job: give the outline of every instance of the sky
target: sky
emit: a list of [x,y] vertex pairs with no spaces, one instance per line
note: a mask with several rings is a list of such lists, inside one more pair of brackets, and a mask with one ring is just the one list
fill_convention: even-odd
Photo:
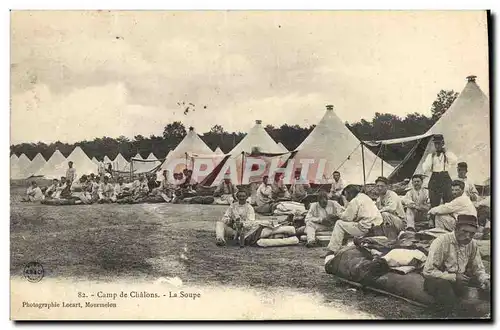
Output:
[[[61,141],[70,143],[105,136],[161,135],[166,124],[178,120],[202,134],[218,123],[228,131],[248,131],[257,119],[275,126],[285,124],[307,126],[317,123],[325,113],[325,105],[333,104],[337,115],[344,121],[370,120],[377,111],[403,116],[414,111],[430,115],[430,107],[440,89],[463,90],[468,75],[476,75],[479,86],[488,96],[488,47],[486,13],[481,11],[416,12],[324,11],[76,11],[11,11],[11,143]],[[189,102],[194,104],[188,114],[183,112]]]

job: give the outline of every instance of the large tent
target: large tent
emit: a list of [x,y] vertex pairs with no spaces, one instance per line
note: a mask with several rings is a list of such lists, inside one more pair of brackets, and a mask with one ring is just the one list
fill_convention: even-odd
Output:
[[33,175],[45,165],[47,161],[45,159],[41,154],[42,153],[38,153],[33,159],[27,169],[26,169],[24,175],[25,173],[26,177],[29,177]]
[[169,153],[161,167],[162,170],[167,169],[171,171],[178,171],[182,168],[189,167],[190,157],[193,156],[198,155],[201,157],[213,157],[214,153],[196,133],[193,127],[190,127],[188,132],[182,141],[178,144],[176,148]]
[[[77,146],[68,157],[67,159],[52,167],[47,169],[45,165],[41,171],[36,172],[48,179],[59,178],[65,175],[68,168],[68,162],[72,161],[77,174],[77,178],[84,174],[97,173],[98,171],[98,166],[94,163],[91,160],[79,146]],[[46,165],[49,163],[48,161]]]
[[12,154],[10,158],[10,175],[11,179],[17,179],[19,175],[18,159],[17,155],[13,154]]
[[310,182],[319,183],[327,183],[332,177],[332,173],[336,170],[340,172],[345,183],[359,184],[372,183],[377,177],[382,175],[387,176],[393,171],[393,167],[385,162],[362,144],[346,126],[335,113],[332,106],[327,106],[326,113],[318,124],[303,142],[298,146],[294,159],[294,169],[304,168],[308,165],[302,165],[309,163],[307,177]]
[[20,154],[22,155],[16,160],[16,158],[11,158],[11,164],[10,175],[11,179],[24,179],[28,177],[27,172],[31,164],[31,162],[28,157],[24,154]]
[[57,166],[62,163],[66,161],[66,159],[61,152],[57,149],[55,151],[46,163],[39,170],[34,173],[35,176],[42,176],[46,173],[50,173],[53,172],[56,167]]
[[[434,151],[432,140],[433,134],[442,134],[445,140],[446,149],[455,154],[460,162],[466,162],[468,166],[468,176],[476,185],[485,185],[491,174],[490,163],[490,111],[489,100],[476,83],[476,76],[468,76],[465,87],[450,107],[434,125],[424,134],[412,137],[370,142],[374,145],[386,145],[417,141],[415,146],[389,178],[395,182],[411,177],[414,173],[423,174],[422,165],[428,155]],[[454,168],[449,170],[452,177],[456,176],[456,169]]]
[[[149,172],[161,165],[161,161],[159,161],[157,157],[151,152],[145,160],[145,162],[141,163],[138,169],[139,172]],[[137,164],[137,162],[133,165]]]
[[121,153],[119,153],[113,162],[113,166],[114,170],[119,171],[129,171],[130,169],[130,165],[128,161],[123,157]]
[[244,138],[231,150],[230,154],[234,157],[242,153],[243,152],[247,153],[251,153],[256,148],[262,153],[278,153],[287,152],[286,150],[284,151],[282,147],[279,146],[265,130],[263,126],[261,120],[256,120],[255,124]]
[[31,163],[30,159],[29,159],[24,153],[20,155],[17,163],[19,167],[23,172],[27,170],[27,169]]
[[13,154],[10,159],[10,178],[13,179],[21,179],[25,178],[23,171],[21,171],[21,170],[18,163],[19,157],[18,159],[17,155]]
[[226,155],[218,155],[214,160],[218,165],[203,179],[202,184],[216,186],[224,176],[229,175],[233,183],[238,184],[246,184],[262,180],[262,176],[267,175],[275,169],[281,167],[285,160],[290,157],[290,152],[281,145],[277,143],[273,139],[265,130],[261,120],[256,120],[255,124],[240,142]]

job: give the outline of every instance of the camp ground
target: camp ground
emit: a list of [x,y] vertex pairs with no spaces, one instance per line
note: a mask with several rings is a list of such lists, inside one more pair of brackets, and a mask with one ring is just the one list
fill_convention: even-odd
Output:
[[[487,14],[478,12],[445,13],[424,13],[288,12],[176,12],[150,13],[101,11],[95,15],[71,13],[48,20],[42,14],[12,14],[12,92],[10,164],[10,274],[11,319],[230,320],[491,320],[493,283],[492,233],[492,107],[488,63]],[[37,79],[26,76],[26,67]]]
[[[248,190],[248,205],[254,205],[259,221],[281,229],[281,238],[263,238],[248,242],[265,261],[260,267],[276,267],[276,253],[294,259],[294,254],[311,255],[306,263],[289,263],[284,269],[293,268],[316,269],[315,275],[296,275],[305,283],[318,275],[324,286],[333,285],[344,294],[357,295],[363,290],[371,306],[376,306],[388,300],[398,300],[406,302],[396,311],[411,317],[435,315],[427,309],[434,301],[424,289],[424,278],[420,274],[423,264],[405,265],[396,264],[380,275],[362,275],[378,278],[370,282],[358,274],[369,261],[363,254],[363,247],[349,239],[344,251],[334,258],[326,258],[324,266],[312,251],[303,246],[308,242],[306,225],[297,225],[309,212],[306,208],[316,201],[320,191],[332,191],[332,172],[339,172],[345,182],[354,182],[368,187],[381,176],[387,176],[396,191],[403,196],[408,190],[404,179],[423,172],[421,163],[433,149],[432,138],[437,134],[445,135],[451,148],[456,151],[460,160],[466,160],[477,178],[478,188],[491,174],[487,162],[477,163],[476,159],[488,159],[488,153],[481,147],[464,148],[465,140],[473,137],[479,145],[488,143],[489,135],[487,131],[477,129],[474,123],[485,125],[489,123],[488,101],[477,85],[474,77],[468,77],[468,82],[447,113],[426,133],[419,136],[386,141],[359,141],[342,123],[332,106],[328,106],[323,117],[307,137],[295,150],[289,151],[281,144],[275,142],[262,126],[260,119],[228,154],[224,154],[219,147],[213,153],[192,127],[177,147],[162,158],[158,158],[151,152],[144,160],[138,152],[129,163],[120,152],[113,161],[107,156],[99,163],[94,155],[93,160],[78,146],[65,158],[57,149],[47,162],[39,152],[31,161],[24,155],[11,155],[11,179],[51,180],[66,176],[70,160],[76,168],[75,182],[90,173],[116,181],[118,177],[140,186],[144,176],[146,190],[151,180],[160,184],[144,195],[130,196],[112,204],[101,204],[99,200],[85,199],[76,191],[66,197],[47,198],[36,206],[18,202],[13,205],[15,230],[22,230],[25,217],[30,218],[35,210],[41,208],[45,217],[56,211],[65,215],[62,219],[77,213],[81,216],[95,212],[104,212],[115,218],[126,218],[127,227],[138,221],[144,226],[159,224],[172,233],[182,234],[188,245],[207,243],[209,260],[216,263],[219,258],[228,258],[237,270],[239,259],[231,246],[223,251],[213,243],[213,228],[227,208],[216,193],[222,182],[229,179],[241,190]],[[307,199],[288,202],[282,197],[271,209],[262,213],[255,200],[263,178],[274,173],[286,175],[301,173],[301,159],[319,159],[321,154],[323,164],[305,177],[310,186]],[[371,150],[381,150],[394,144],[416,140],[415,146],[395,169]],[[199,185],[172,191],[167,188],[160,194],[152,193],[163,187],[163,180],[172,182],[173,187],[183,181],[177,175],[191,170],[195,172]],[[426,253],[420,252],[424,259],[431,242],[447,231],[425,227],[427,223],[420,223],[416,229],[422,244],[427,244]],[[127,240],[136,241],[135,237],[128,237],[125,227],[90,222],[96,228],[107,225],[123,244]],[[490,240],[481,238],[479,242],[485,268],[490,269]],[[319,246],[324,246],[330,241],[331,231],[326,230],[316,233]],[[265,286],[275,286],[285,273],[274,274],[275,280],[258,282]],[[246,273],[255,271],[254,267],[242,268],[248,285],[258,283]],[[14,199],[20,202],[24,189],[12,188]],[[196,264],[201,256],[193,247],[188,254]],[[464,134],[454,137],[452,127],[464,127]],[[174,221],[175,213],[192,220],[180,223]],[[146,250],[133,248],[134,258],[141,258]],[[79,221],[68,221],[68,229],[77,230]],[[483,311],[489,308],[484,301],[473,306]],[[478,120],[470,123],[465,115],[473,112]],[[193,274],[185,271],[176,274],[188,280]],[[109,160],[112,170],[102,172],[102,167]],[[159,244],[157,233],[150,238],[150,244]],[[376,199],[374,188],[367,189],[366,193]],[[195,212],[202,212],[207,215],[198,221]],[[25,246],[14,242],[14,249],[21,251]],[[482,190],[477,203],[488,198]],[[41,251],[32,253],[42,253],[51,244],[43,243]],[[105,269],[96,269],[104,276],[111,276]],[[190,234],[201,239],[195,243],[189,238]],[[387,311],[383,311],[383,317],[396,317]],[[71,275],[71,271],[61,268],[61,274]],[[380,314],[375,307],[366,307],[371,312]],[[294,182],[285,185],[291,191]],[[221,281],[217,275],[212,275],[214,281]],[[109,233],[99,239],[109,239]],[[67,213],[73,208],[80,211]],[[92,262],[85,267],[95,267]],[[217,266],[210,271],[217,273]],[[156,271],[148,271],[153,277]],[[197,171],[197,166],[206,167]],[[354,303],[355,310],[361,307]],[[379,253],[386,253],[383,247]],[[317,171],[323,169],[320,176]],[[167,173],[173,173],[172,179]],[[200,266],[201,271],[207,267]]]

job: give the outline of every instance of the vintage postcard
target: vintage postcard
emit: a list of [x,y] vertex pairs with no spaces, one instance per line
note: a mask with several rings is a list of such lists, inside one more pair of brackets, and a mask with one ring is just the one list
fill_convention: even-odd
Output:
[[491,202],[491,152],[489,50],[489,12],[481,11],[55,11],[12,10],[10,16],[10,126],[10,316],[12,320],[228,320],[491,319]]

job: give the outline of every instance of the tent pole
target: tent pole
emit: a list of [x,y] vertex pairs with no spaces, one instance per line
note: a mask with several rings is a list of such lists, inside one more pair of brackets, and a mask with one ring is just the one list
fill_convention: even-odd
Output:
[[364,185],[366,185],[366,180],[365,167],[364,150],[364,145],[365,144],[361,143],[362,160],[363,170],[363,177]]
[[381,161],[381,174],[382,178],[384,176],[383,173],[383,157],[382,159],[384,145],[382,143],[380,153],[381,153],[380,157]]
[[244,167],[245,155],[243,151],[242,154],[242,161],[241,170],[240,185],[243,185],[243,175]]

